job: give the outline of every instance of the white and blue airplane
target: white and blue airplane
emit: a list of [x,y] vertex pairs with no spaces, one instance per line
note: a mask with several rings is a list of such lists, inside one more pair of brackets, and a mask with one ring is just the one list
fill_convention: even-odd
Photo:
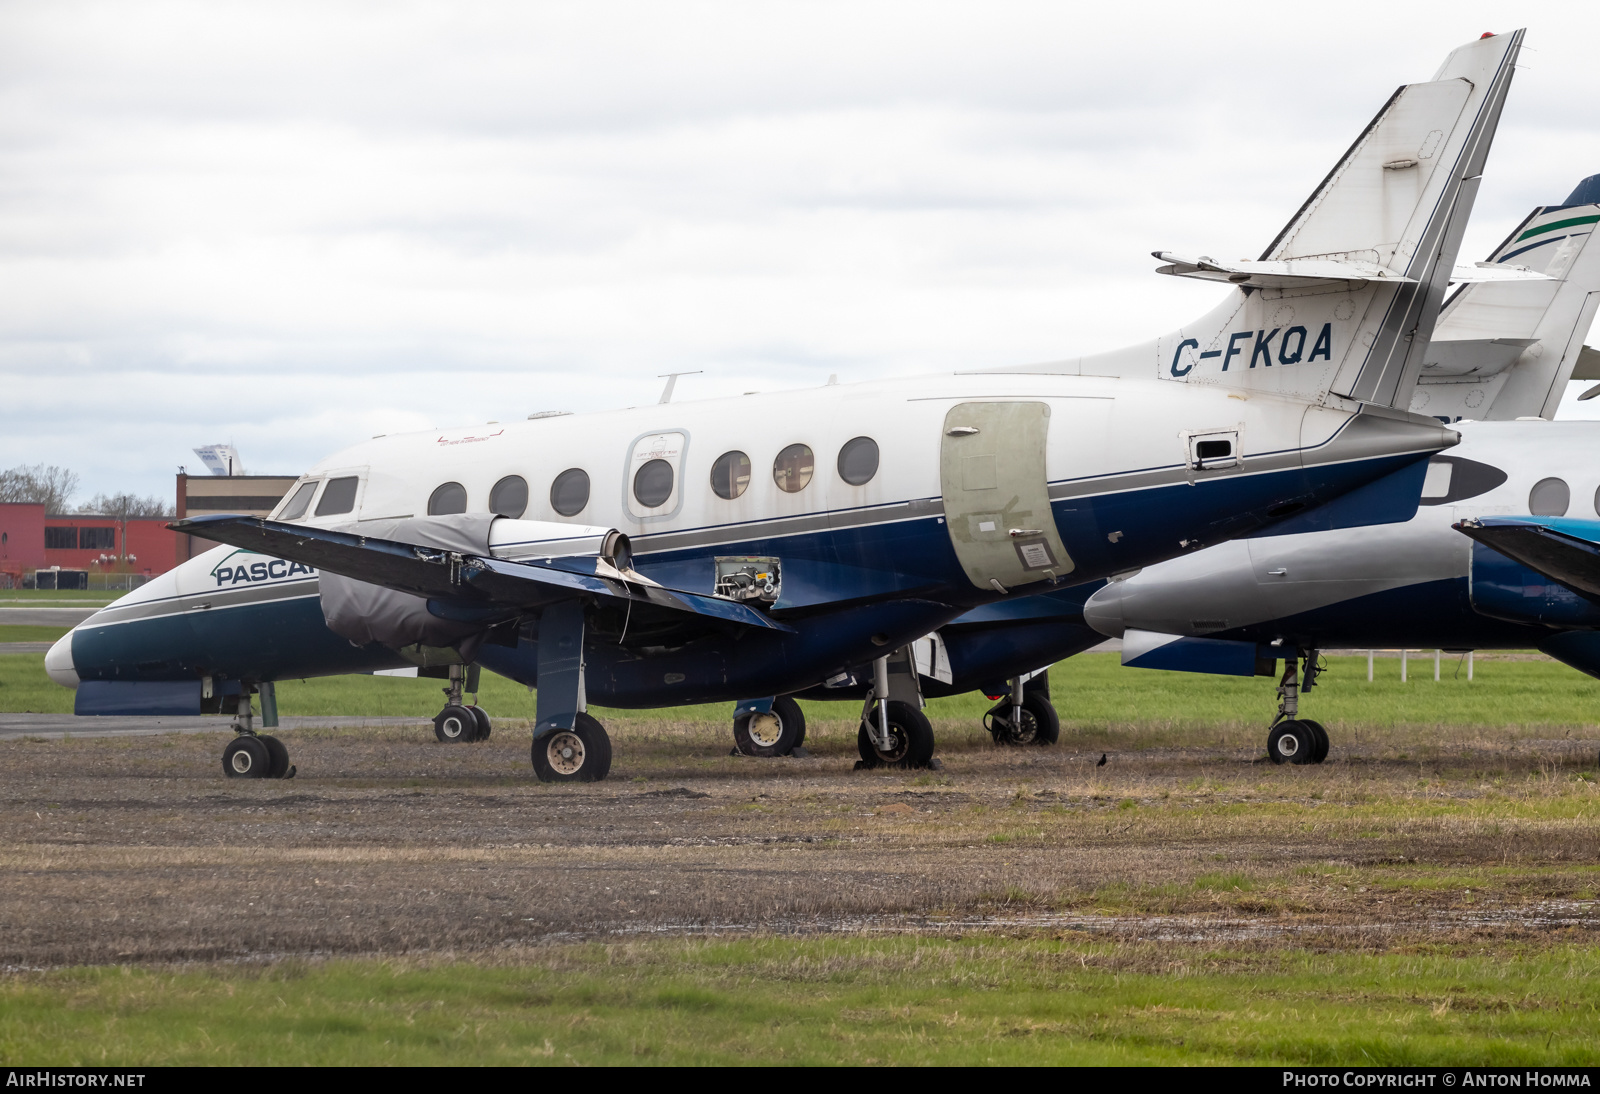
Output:
[[933,756],[932,730],[915,705],[894,701],[890,658],[964,612],[1038,591],[1105,579],[1318,510],[1327,526],[1403,521],[1413,516],[1429,458],[1459,439],[1447,423],[1409,411],[1450,279],[1543,280],[1532,271],[1457,269],[1456,258],[1523,38],[1520,30],[1457,48],[1431,81],[1400,87],[1258,260],[1162,257],[1164,273],[1232,285],[1224,302],[1188,326],[1127,350],[1052,363],[375,438],[321,460],[267,519],[221,516],[178,522],[181,531],[223,543],[100,611],[56,645],[45,661],[53,678],[76,689],[79,714],[197,713],[235,707],[242,730],[223,752],[231,778],[291,772],[281,741],[251,731],[250,694],[261,693],[264,721],[274,723],[274,680],[415,666],[448,672],[450,701],[434,722],[441,739],[486,735],[487,717],[460,702],[465,666],[479,664],[538,689],[532,760],[542,780],[594,780],[609,771],[611,743],[586,706],[656,707],[798,692],[872,663],[874,710],[863,718],[858,744],[864,764],[926,765]]

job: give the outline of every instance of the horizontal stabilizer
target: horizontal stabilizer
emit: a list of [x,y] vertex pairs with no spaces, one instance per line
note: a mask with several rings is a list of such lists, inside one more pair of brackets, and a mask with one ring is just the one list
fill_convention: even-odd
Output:
[[1449,281],[1456,284],[1525,281],[1552,281],[1557,279],[1547,274],[1535,271],[1526,266],[1513,266],[1482,262],[1478,262],[1471,265],[1457,264],[1453,266]]
[[168,526],[175,530],[300,563],[352,579],[441,602],[436,610],[454,618],[508,619],[557,602],[580,597],[630,604],[634,611],[682,613],[760,629],[791,630],[746,605],[714,596],[663,588],[643,579],[633,580],[603,559],[594,559],[594,573],[574,572],[572,559],[560,565],[468,555],[420,545],[375,538],[337,530],[282,523],[263,518],[221,515],[177,521]]
[[1600,600],[1600,522],[1552,517],[1494,517],[1466,520],[1456,523],[1454,528],[1476,541],[1590,600]]
[[1160,274],[1221,282],[1244,287],[1267,288],[1306,288],[1372,282],[1417,284],[1416,279],[1399,274],[1376,263],[1355,260],[1345,255],[1313,256],[1276,261],[1244,261],[1222,262],[1203,256],[1196,259],[1187,259],[1163,251],[1152,253],[1154,258],[1171,264],[1157,268]]

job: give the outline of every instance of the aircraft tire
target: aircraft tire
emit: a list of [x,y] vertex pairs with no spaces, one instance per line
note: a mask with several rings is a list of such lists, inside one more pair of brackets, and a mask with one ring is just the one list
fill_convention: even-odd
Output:
[[888,717],[890,733],[895,740],[895,747],[888,752],[880,752],[876,747],[865,723],[860,726],[858,733],[858,751],[861,757],[861,766],[867,768],[885,767],[907,769],[928,767],[933,756],[935,741],[931,724],[922,712],[910,704],[891,700],[888,704]]
[[270,735],[259,735],[256,739],[260,741],[266,748],[269,758],[269,764],[267,778],[278,779],[287,777],[291,771],[287,747],[277,737]]
[[740,754],[755,757],[777,757],[789,755],[804,740],[805,724],[803,713],[798,703],[786,695],[774,700],[769,714],[748,713],[735,719],[733,728],[735,744]]
[[601,723],[585,713],[578,713],[571,730],[553,730],[536,737],[532,744],[532,761],[536,776],[543,782],[596,782],[604,779],[609,772],[612,758],[611,742]]
[[489,715],[479,706],[473,705],[465,708],[471,713],[477,724],[476,736],[472,739],[479,742],[489,740],[492,730],[492,725]]
[[1321,764],[1326,760],[1330,749],[1330,738],[1325,728],[1319,722],[1308,719],[1302,719],[1301,724],[1309,728],[1315,739],[1313,749],[1309,763],[1314,764]]
[[1042,694],[1025,692],[1020,726],[1012,726],[1010,722],[1010,698],[1003,699],[985,715],[984,724],[997,745],[1017,747],[1054,745],[1059,739],[1059,718],[1048,698]]
[[1267,745],[1269,757],[1274,764],[1281,765],[1285,763],[1300,765],[1311,763],[1315,748],[1315,734],[1301,722],[1294,720],[1286,720],[1279,723],[1270,730]]
[[222,759],[222,764],[225,775],[230,778],[265,778],[269,776],[271,759],[266,745],[253,735],[242,735],[237,737],[225,747]]
[[433,720],[437,740],[444,744],[469,743],[478,739],[479,726],[476,718],[467,707],[449,703]]

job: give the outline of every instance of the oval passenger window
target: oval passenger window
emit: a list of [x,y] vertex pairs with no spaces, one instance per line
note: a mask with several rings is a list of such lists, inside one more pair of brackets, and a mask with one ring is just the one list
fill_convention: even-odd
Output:
[[671,464],[663,459],[652,459],[641,465],[634,477],[633,493],[636,500],[645,508],[656,508],[664,504],[672,494],[674,478],[674,472]]
[[1570,489],[1565,481],[1556,477],[1550,477],[1537,482],[1529,494],[1529,513],[1538,516],[1564,516],[1570,504]]
[[550,491],[550,500],[552,508],[560,515],[570,517],[576,515],[586,507],[590,493],[590,478],[584,470],[577,468],[571,468],[560,473],[553,482]]
[[465,513],[467,508],[467,491],[461,483],[448,482],[437,487],[430,497],[427,509],[428,515],[447,515]]
[[751,475],[751,463],[747,454],[741,451],[730,451],[717,458],[711,470],[711,485],[717,496],[726,500],[730,500],[740,497],[748,487]]
[[354,507],[359,477],[351,476],[328,480],[316,507],[315,511],[317,516],[342,514],[352,511]]
[[285,521],[298,520],[304,516],[318,482],[314,480],[301,485],[297,490],[277,519]]
[[775,459],[773,471],[774,479],[781,490],[792,493],[802,490],[808,485],[814,475],[814,455],[809,446],[802,444],[793,444],[782,450]]
[[871,437],[860,436],[847,441],[840,450],[837,462],[838,471],[842,479],[851,485],[862,486],[874,477],[879,467],[879,448]]
[[494,485],[490,494],[490,511],[500,516],[513,519],[520,518],[526,510],[528,501],[528,487],[525,479],[515,474],[503,478]]

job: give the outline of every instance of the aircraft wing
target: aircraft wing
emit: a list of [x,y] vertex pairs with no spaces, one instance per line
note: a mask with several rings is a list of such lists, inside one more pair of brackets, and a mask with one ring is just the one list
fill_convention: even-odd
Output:
[[[644,581],[632,581],[608,567],[609,574],[587,574],[549,564],[461,554],[431,547],[245,516],[217,515],[176,521],[169,525],[174,530],[304,564],[323,571],[435,600],[452,601],[463,606],[501,607],[525,610],[584,596],[635,608],[687,614],[765,630],[793,630],[751,607],[725,598],[667,588]],[[576,559],[563,559],[567,567]]]
[[1460,521],[1452,527],[1471,538],[1591,600],[1600,600],[1600,521],[1559,518],[1523,517],[1488,517]]

